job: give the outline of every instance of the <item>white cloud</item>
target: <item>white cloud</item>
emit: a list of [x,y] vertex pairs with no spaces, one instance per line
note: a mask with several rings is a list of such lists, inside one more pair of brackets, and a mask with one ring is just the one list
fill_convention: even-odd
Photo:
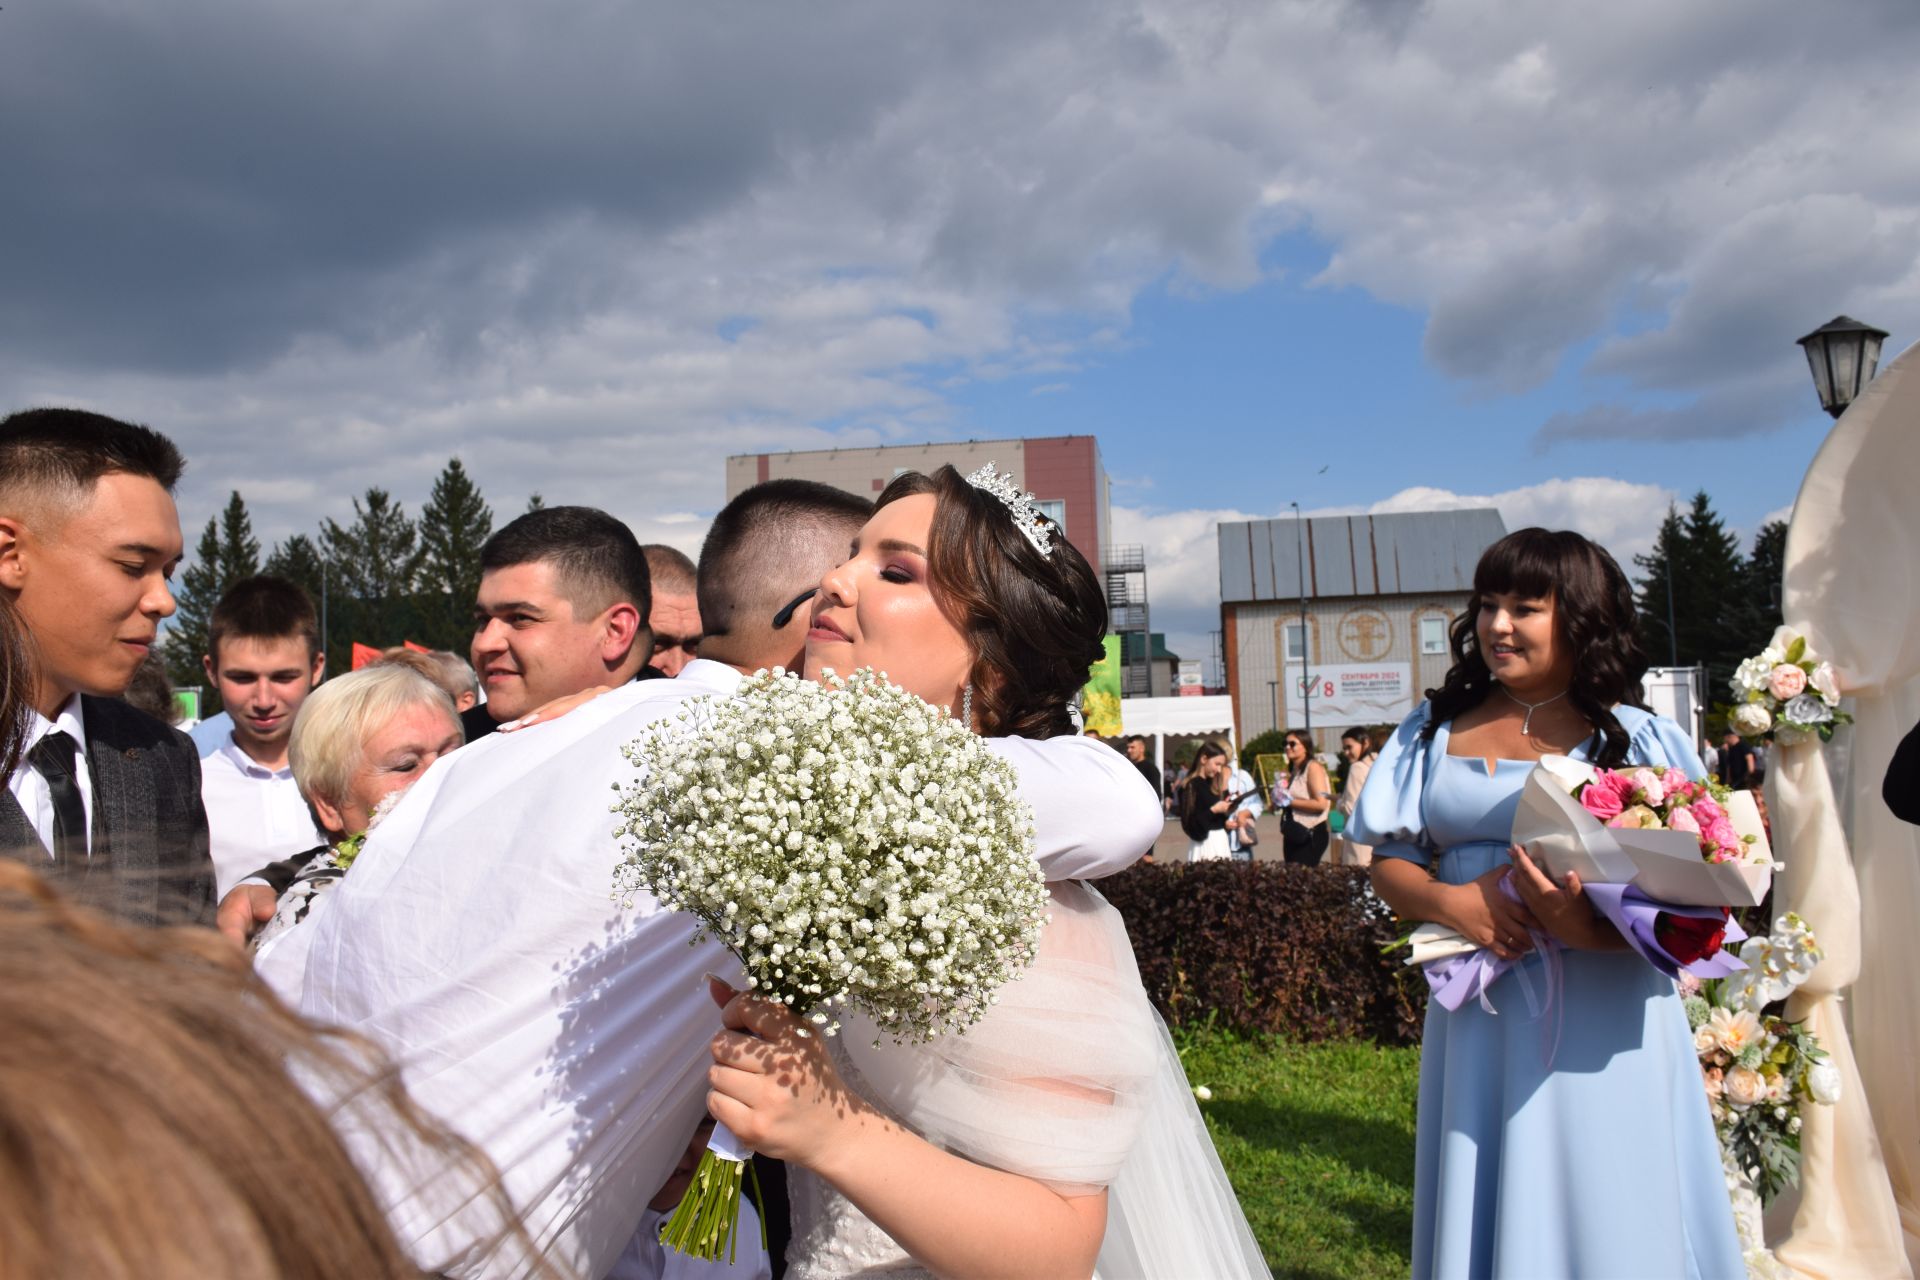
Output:
[[[1240,289],[1263,279],[1262,253],[1280,232],[1305,231],[1330,248],[1320,287],[1353,287],[1425,314],[1427,358],[1478,393],[1526,388],[1576,366],[1592,402],[1547,417],[1540,445],[1599,434],[1655,440],[1752,434],[1808,410],[1795,336],[1842,309],[1904,333],[1920,329],[1920,132],[1911,0],[1850,3],[1844,40],[1810,40],[1796,0],[1559,0],[1515,10],[1506,0],[1001,3],[925,8],[843,0],[731,21],[710,6],[597,6],[568,18],[502,0],[401,0],[352,10],[180,0],[160,20],[106,0],[65,0],[13,35],[36,74],[0,79],[0,116],[37,122],[0,135],[0,167],[22,192],[0,312],[0,407],[76,401],[166,427],[192,455],[189,520],[237,486],[256,500],[263,532],[306,528],[372,482],[417,503],[434,469],[458,451],[502,511],[529,492],[605,506],[637,524],[718,506],[726,453],[937,437],[953,428],[953,396],[973,382],[1036,374],[1048,393],[1090,353],[1122,350],[1141,288]],[[1597,529],[1635,520],[1561,493]]]

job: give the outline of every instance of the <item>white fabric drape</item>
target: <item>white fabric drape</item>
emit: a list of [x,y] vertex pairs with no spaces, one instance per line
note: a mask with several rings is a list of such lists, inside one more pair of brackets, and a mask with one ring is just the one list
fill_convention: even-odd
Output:
[[985,1164],[1045,1181],[1064,1194],[1084,1194],[1108,1186],[1108,1226],[1095,1271],[1100,1280],[1200,1276],[1231,1280],[1269,1275],[1211,1142],[1168,1034],[1145,997],[1123,922],[1117,911],[1087,885],[1054,882],[1049,922],[1034,967],[1002,989],[997,1006],[965,1034],[940,1037],[927,1045],[874,1044],[871,1026],[848,1018],[842,1042],[869,1095],[931,1142]]
[[[1920,472],[1920,354],[1911,348],[1881,374],[1836,424],[1801,485],[1787,544],[1782,613],[1816,652],[1834,663],[1856,719],[1833,745],[1842,758],[1837,796],[1815,745],[1776,749],[1770,792],[1777,856],[1786,864],[1776,906],[1801,912],[1828,955],[1789,1007],[1818,1033],[1846,1077],[1839,1104],[1804,1109],[1802,1196],[1778,1256],[1804,1274],[1819,1276],[1908,1276],[1920,1261],[1920,1093],[1912,1077],[1920,1047],[1920,971],[1910,943],[1920,912],[1920,830],[1895,820],[1880,798],[1881,782],[1897,741],[1920,713],[1920,515],[1911,490]],[[1843,1019],[1839,992],[1850,983],[1850,1018]]]

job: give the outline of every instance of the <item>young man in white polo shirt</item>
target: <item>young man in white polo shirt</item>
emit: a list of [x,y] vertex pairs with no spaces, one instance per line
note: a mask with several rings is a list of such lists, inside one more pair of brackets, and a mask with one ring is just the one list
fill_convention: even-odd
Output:
[[212,853],[220,895],[264,865],[325,842],[294,782],[287,756],[291,727],[301,705],[323,676],[324,656],[319,652],[317,619],[313,604],[301,588],[283,579],[262,575],[237,581],[221,598],[210,615],[205,669],[233,723],[229,733],[201,748],[202,795],[210,829]]

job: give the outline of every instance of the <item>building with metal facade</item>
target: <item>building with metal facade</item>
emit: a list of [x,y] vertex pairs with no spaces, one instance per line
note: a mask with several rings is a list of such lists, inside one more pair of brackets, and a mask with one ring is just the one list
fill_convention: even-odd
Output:
[[1475,565],[1486,548],[1507,532],[1499,515],[1491,507],[1450,511],[1229,522],[1217,526],[1226,682],[1242,742],[1276,727],[1311,728],[1319,750],[1331,750],[1338,733],[1350,725],[1398,721],[1417,704],[1425,689],[1438,684],[1451,662],[1447,630],[1468,604]]

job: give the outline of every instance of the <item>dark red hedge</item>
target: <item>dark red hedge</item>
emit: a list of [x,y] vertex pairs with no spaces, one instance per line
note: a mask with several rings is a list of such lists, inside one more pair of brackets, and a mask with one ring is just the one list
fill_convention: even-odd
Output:
[[1387,1044],[1417,1044],[1425,1009],[1427,986],[1416,972],[1400,963],[1402,953],[1382,954],[1399,930],[1388,908],[1369,892],[1363,869],[1289,866],[1283,863],[1212,862],[1188,865],[1141,864],[1096,884],[1125,918],[1147,992],[1171,1026],[1213,1023],[1239,1031],[1281,1035],[1299,1042],[1364,1038]]

